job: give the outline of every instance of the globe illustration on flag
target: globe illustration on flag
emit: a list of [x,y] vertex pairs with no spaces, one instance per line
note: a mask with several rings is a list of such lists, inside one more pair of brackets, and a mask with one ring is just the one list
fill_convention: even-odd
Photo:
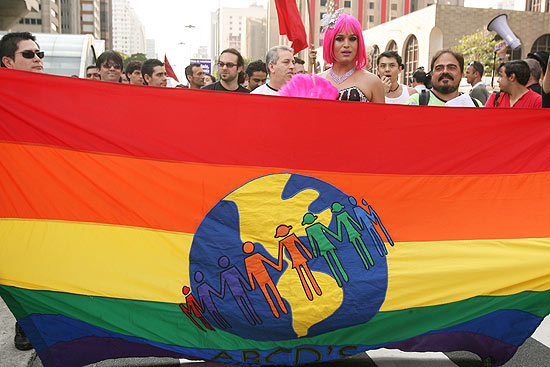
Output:
[[193,238],[189,261],[190,290],[200,306],[205,320],[215,329],[253,340],[285,340],[319,335],[335,330],[366,323],[378,312],[385,298],[388,276],[386,257],[388,247],[393,244],[390,236],[377,214],[363,198],[364,193],[345,193],[333,185],[313,177],[288,173],[279,173],[259,177],[233,190],[215,205],[202,220]]

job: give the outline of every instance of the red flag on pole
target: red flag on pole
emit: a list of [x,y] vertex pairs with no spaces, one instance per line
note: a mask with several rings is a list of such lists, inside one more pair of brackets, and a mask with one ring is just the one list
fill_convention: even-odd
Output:
[[165,62],[165,67],[167,74],[167,76],[172,78],[179,82],[179,81],[168,60],[166,55],[165,53],[164,64]]
[[307,35],[301,18],[295,0],[275,0],[278,16],[279,26],[281,35],[287,35],[288,39],[293,42],[291,46],[294,50],[295,54],[301,50],[307,48]]

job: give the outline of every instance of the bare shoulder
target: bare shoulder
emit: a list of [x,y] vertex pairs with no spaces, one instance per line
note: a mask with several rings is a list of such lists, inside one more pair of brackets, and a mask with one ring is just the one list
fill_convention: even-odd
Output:
[[384,92],[382,83],[380,79],[374,74],[365,70],[359,70],[358,73],[361,73],[357,79],[357,83],[358,87],[362,90],[365,95],[371,102],[384,103]]
[[368,71],[362,69],[357,71],[360,73],[360,78],[368,82],[380,82],[380,79],[374,74]]
[[414,94],[419,92],[414,88],[412,87],[408,87],[408,89],[409,95],[413,95]]

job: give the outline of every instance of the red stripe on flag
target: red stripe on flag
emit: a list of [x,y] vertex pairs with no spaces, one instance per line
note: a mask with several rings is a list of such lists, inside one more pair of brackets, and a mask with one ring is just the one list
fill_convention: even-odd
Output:
[[[405,106],[252,95],[236,93],[137,86],[23,72],[0,68],[0,140],[41,144],[81,150],[155,159],[214,164],[301,169],[332,172],[402,174],[461,174],[550,172],[550,128],[550,109],[522,109],[460,108]],[[174,115],[174,109],[182,112]]]

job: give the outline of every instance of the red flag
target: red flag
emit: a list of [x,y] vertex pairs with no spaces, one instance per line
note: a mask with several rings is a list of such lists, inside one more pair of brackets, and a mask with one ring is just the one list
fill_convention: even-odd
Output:
[[278,16],[279,26],[281,35],[286,35],[292,43],[291,47],[293,48],[295,54],[301,50],[307,48],[307,35],[301,18],[295,0],[275,0]]
[[165,67],[167,74],[167,76],[172,78],[179,82],[179,81],[168,60],[166,55],[165,53],[164,64],[165,62]]

